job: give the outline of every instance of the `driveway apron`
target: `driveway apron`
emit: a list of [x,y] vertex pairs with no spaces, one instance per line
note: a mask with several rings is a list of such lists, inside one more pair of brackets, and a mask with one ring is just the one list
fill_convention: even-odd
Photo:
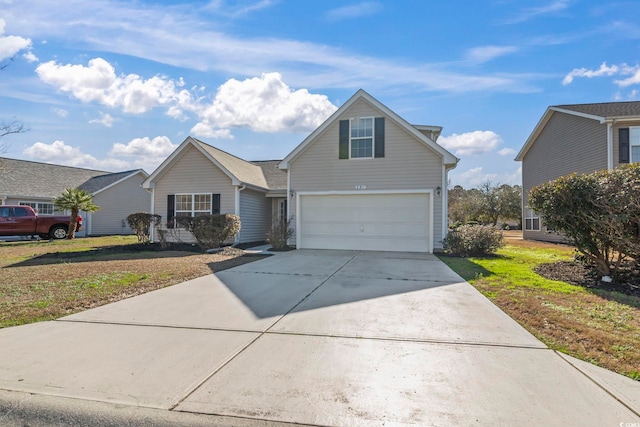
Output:
[[431,254],[300,250],[286,253],[54,321],[0,330],[0,389],[11,390],[214,415],[317,425],[567,425],[598,426],[640,422],[640,384],[631,380],[550,350]]

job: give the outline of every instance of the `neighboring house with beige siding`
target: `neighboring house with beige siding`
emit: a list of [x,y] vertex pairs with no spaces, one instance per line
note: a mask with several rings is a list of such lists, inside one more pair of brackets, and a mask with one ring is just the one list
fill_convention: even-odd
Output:
[[378,250],[429,252],[441,248],[447,229],[447,173],[456,166],[458,159],[435,142],[443,128],[436,126],[413,126],[364,91],[360,90],[281,161],[245,161],[191,137],[187,138],[142,185],[152,191],[152,211],[163,216],[163,226],[170,238],[191,241],[190,234],[176,225],[175,217],[208,213],[233,213],[240,216],[242,227],[236,243],[264,241],[273,218],[287,216],[297,232],[290,242],[300,248]]
[[149,175],[141,169],[114,173],[102,171],[6,158],[0,158],[0,205],[28,205],[37,210],[39,215],[56,215],[65,213],[54,209],[53,198],[60,196],[66,188],[80,188],[92,193],[94,202],[101,209],[93,213],[81,212],[84,222],[84,229],[75,236],[94,235],[132,234],[131,230],[126,223],[126,217],[131,213],[149,210],[151,194],[140,186]]
[[286,201],[286,174],[277,168],[278,161],[249,162],[218,149],[194,138],[189,137],[144,181],[143,186],[153,192],[151,211],[162,216],[162,229],[166,231],[168,239],[176,241],[193,242],[193,236],[186,230],[180,227],[175,218],[182,216],[195,216],[199,214],[235,214],[241,217],[241,229],[236,239],[236,243],[264,241],[271,222],[272,215],[276,213],[280,201]]
[[562,241],[563,237],[547,229],[539,215],[527,207],[529,191],[535,186],[572,173],[591,173],[599,170],[612,169],[621,164],[632,162],[640,162],[640,102],[618,102],[551,106],[546,111],[515,159],[522,162],[523,196],[523,238],[528,239],[551,241]]

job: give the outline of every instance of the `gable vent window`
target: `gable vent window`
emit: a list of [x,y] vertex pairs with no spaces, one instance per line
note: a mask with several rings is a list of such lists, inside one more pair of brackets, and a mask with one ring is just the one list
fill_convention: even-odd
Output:
[[368,117],[359,117],[346,120],[341,120],[339,126],[339,159],[346,159],[380,158],[384,157],[385,152],[384,148],[385,134],[385,122],[383,117],[378,118]]

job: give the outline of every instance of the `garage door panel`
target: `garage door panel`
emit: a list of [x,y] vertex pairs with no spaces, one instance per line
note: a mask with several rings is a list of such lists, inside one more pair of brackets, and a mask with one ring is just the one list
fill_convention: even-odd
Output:
[[425,193],[410,194],[306,195],[300,196],[300,248],[410,251],[425,252],[429,251],[429,195]]

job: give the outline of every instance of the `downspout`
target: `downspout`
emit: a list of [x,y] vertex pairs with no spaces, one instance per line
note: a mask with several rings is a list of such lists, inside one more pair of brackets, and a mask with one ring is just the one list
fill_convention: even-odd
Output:
[[614,169],[613,168],[613,130],[612,126],[615,121],[615,119],[613,122],[609,121],[607,123],[607,168],[610,170]]
[[441,205],[442,213],[442,226],[441,234],[442,241],[446,238],[448,230],[448,173],[449,169],[443,164],[443,178],[441,190],[441,197],[442,207]]
[[[239,218],[240,216],[240,192],[244,190],[246,187],[246,185],[242,185],[240,186],[236,186],[235,189],[235,213]],[[240,233],[239,233],[235,236],[234,243],[236,245],[240,243]]]
[[[149,187],[151,188],[145,189],[151,194],[150,205],[150,212],[153,216],[155,213],[155,192],[153,187]],[[152,226],[150,232],[150,240],[153,244],[154,241],[155,235],[155,227]]]

